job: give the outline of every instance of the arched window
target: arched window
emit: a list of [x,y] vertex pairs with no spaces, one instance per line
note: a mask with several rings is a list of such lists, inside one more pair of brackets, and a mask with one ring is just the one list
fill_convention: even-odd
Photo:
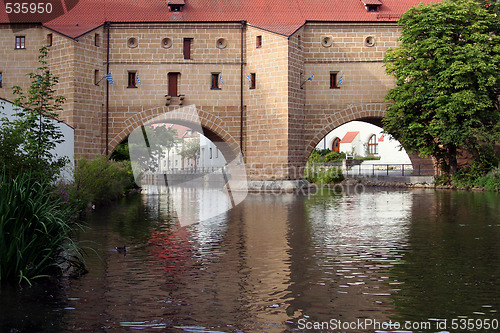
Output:
[[378,154],[378,144],[376,139],[376,135],[375,134],[371,136],[368,142],[369,154],[372,155]]
[[337,152],[341,151],[340,150],[340,140],[337,136],[333,141],[332,146],[332,151]]

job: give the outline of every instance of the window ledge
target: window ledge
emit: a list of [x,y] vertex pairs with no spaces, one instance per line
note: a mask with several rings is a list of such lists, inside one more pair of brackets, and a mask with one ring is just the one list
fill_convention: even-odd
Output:
[[211,90],[223,90],[220,88],[211,88]]
[[342,87],[330,87],[330,89],[339,89]]
[[129,86],[126,88],[139,88],[136,86]]

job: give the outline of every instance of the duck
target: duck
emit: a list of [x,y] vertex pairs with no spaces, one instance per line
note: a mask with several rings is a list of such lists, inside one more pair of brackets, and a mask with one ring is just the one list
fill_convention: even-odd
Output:
[[127,250],[126,246],[119,246],[115,248],[119,254],[120,253],[126,255]]

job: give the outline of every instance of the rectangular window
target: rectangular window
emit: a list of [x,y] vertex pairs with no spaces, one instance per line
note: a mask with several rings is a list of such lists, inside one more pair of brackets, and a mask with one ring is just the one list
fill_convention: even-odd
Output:
[[211,89],[214,90],[219,90],[220,88],[219,83],[220,77],[220,73],[212,73],[211,76]]
[[16,44],[15,48],[18,49],[25,49],[25,36],[16,36]]
[[171,96],[178,96],[178,81],[179,73],[168,73],[168,95]]
[[217,147],[216,149],[216,158],[220,157],[219,156],[219,151]]
[[51,33],[47,34],[47,45],[48,47],[52,46],[53,42],[53,35],[54,34]]
[[4,87],[3,86],[3,74],[4,73],[0,72],[0,88]]
[[99,70],[95,70],[94,73],[94,84],[97,85],[98,85],[100,78]]
[[212,159],[212,148],[209,148],[209,159]]
[[330,75],[330,87],[331,89],[335,88],[339,88],[337,81],[337,76],[338,72],[331,72]]
[[136,81],[136,72],[128,72],[128,88],[137,88]]
[[262,46],[262,36],[260,35],[258,36],[256,36],[256,48],[261,48]]
[[94,44],[96,47],[100,47],[100,34],[96,33],[94,37]]
[[251,73],[250,76],[250,89],[255,89],[256,87],[256,75],[255,73]]
[[183,49],[184,59],[191,59],[191,52],[192,38],[184,38],[184,44]]

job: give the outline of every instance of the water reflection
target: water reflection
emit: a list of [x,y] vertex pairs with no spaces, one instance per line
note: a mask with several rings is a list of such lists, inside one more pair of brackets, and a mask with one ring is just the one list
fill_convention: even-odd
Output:
[[[323,190],[309,196],[285,195],[249,195],[243,203],[224,213],[188,226],[181,226],[172,201],[174,195],[184,199],[183,209],[202,209],[203,205],[195,205],[196,192],[136,196],[108,209],[92,212],[88,218],[90,228],[78,236],[83,240],[91,240],[99,255],[90,254],[88,262],[91,273],[73,282],[52,301],[39,302],[44,305],[34,310],[33,303],[2,292],[0,304],[7,314],[0,314],[0,328],[7,332],[10,327],[29,332],[29,325],[47,326],[41,318],[50,318],[50,332],[87,331],[121,332],[134,330],[180,332],[298,332],[300,320],[315,321],[371,319],[381,322],[391,319],[418,321],[460,318],[498,318],[500,283],[500,218],[499,195],[480,193],[417,191],[384,191],[367,189],[364,193]],[[116,246],[126,246],[126,253],[116,252]],[[30,315],[20,314],[29,309]],[[49,297],[43,293],[36,297]]]

